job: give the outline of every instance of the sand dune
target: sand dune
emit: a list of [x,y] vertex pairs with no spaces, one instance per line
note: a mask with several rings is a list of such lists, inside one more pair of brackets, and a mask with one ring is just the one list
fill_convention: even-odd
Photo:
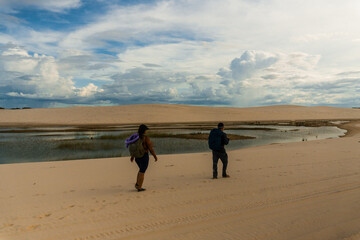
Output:
[[[55,162],[0,165],[0,240],[21,240],[25,239],[48,240],[72,240],[99,239],[103,240],[136,239],[245,239],[249,240],[262,239],[335,239],[351,240],[359,239],[360,233],[360,130],[360,123],[351,123],[352,135],[344,138],[282,144],[276,144],[233,151],[229,152],[229,179],[211,180],[211,153],[168,155],[161,155],[156,163],[152,159],[146,175],[145,184],[147,191],[138,194],[133,188],[137,167],[126,158],[101,159]],[[312,108],[292,107],[276,107],[281,111],[298,108],[306,116],[316,116]],[[338,115],[345,114],[356,116],[356,110],[338,109]],[[325,109],[318,117],[337,112],[332,108],[314,108]]]
[[218,108],[180,105],[164,105],[156,104],[154,105],[135,105],[121,106],[99,107],[83,107],[40,109],[8,110],[0,110],[0,125],[8,125],[31,124],[37,125],[42,124],[65,125],[102,124],[152,123],[196,122],[233,121],[252,121],[285,120],[340,119],[360,119],[360,110],[356,109],[325,107],[282,106],[259,107],[249,108],[232,108],[222,107]]

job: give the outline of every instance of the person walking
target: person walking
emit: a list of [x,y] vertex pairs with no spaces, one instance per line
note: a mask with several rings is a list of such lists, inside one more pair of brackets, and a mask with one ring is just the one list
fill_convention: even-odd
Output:
[[143,124],[139,126],[138,131],[125,141],[131,155],[130,160],[131,162],[135,161],[139,168],[135,185],[135,187],[138,191],[138,192],[147,190],[142,187],[144,180],[144,176],[149,164],[149,151],[153,156],[156,162],[158,159],[153,147],[152,143],[150,139],[146,134],[149,129],[146,125]]
[[219,158],[222,162],[223,166],[222,173],[222,177],[226,178],[231,177],[227,174],[228,156],[224,146],[228,144],[229,140],[225,132],[224,131],[224,125],[223,123],[219,123],[217,128],[212,129],[209,136],[208,141],[209,147],[212,151],[213,161],[213,179],[217,179],[218,175],[217,166]]

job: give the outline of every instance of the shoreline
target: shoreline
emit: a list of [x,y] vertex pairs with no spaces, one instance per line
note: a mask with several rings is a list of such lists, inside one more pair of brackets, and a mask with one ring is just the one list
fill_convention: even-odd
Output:
[[[86,123],[82,124],[62,124],[40,123],[18,123],[14,124],[10,123],[0,123],[0,129],[11,128],[18,128],[22,129],[33,128],[73,128],[71,129],[60,130],[63,131],[73,131],[75,128],[79,131],[86,131],[99,129],[103,129],[111,131],[115,127],[124,127],[133,129],[137,129],[139,124],[129,123],[106,123],[90,124]],[[356,119],[314,119],[292,120],[281,120],[263,121],[259,120],[243,121],[221,121],[226,125],[231,127],[233,125],[269,125],[292,126],[307,126],[311,127],[328,126],[339,126],[344,124],[334,125],[336,124],[328,124],[333,121],[348,122],[360,121],[360,118]],[[153,123],[144,121],[144,125],[145,124],[149,126],[155,127],[155,129],[175,129],[175,126],[178,126],[178,129],[189,129],[189,127],[196,129],[199,127],[207,126],[212,127],[216,126],[219,121],[198,121],[194,122],[190,121],[186,122],[171,122]],[[182,125],[187,127],[181,127]],[[171,128],[168,126],[174,126]]]
[[[203,127],[208,126],[208,123],[197,124],[191,123],[184,125],[178,123],[173,125],[164,126],[160,124],[156,126],[160,128],[154,128],[154,132],[150,133],[149,137],[156,137],[160,136],[167,138],[178,138],[184,140],[190,139],[199,140],[204,140],[207,134],[201,134],[197,133],[193,134],[182,134],[174,135],[171,133],[166,133],[156,132],[157,130],[172,129],[188,129],[193,126],[193,130],[206,129]],[[313,121],[307,122],[301,121],[302,124],[306,126],[313,126],[317,127],[322,126],[333,126],[346,131],[345,135],[335,137],[338,138],[350,137],[359,132],[359,130],[356,126],[360,121],[350,121],[346,123],[330,124],[331,120],[327,120],[325,121]],[[90,153],[80,157],[69,157],[53,160],[48,160],[41,158],[42,159],[34,162],[33,156],[27,163],[42,162],[49,162],[66,161],[90,159],[115,158],[126,156],[123,151],[120,155],[108,156],[112,154],[97,155],[91,154]],[[72,143],[68,143],[65,150],[80,151],[83,147],[89,148],[89,152],[93,149],[99,149],[99,147],[94,147],[95,142],[88,146],[84,143],[86,145],[80,145],[81,149],[77,149],[76,146],[80,144],[81,140],[78,140],[72,147]],[[34,131],[30,129],[24,131],[15,129],[15,134],[27,133],[56,132],[63,132],[63,130],[45,130],[43,129]],[[170,153],[166,151],[161,154],[167,154],[174,155],[188,153],[207,153],[208,151],[204,149],[199,149],[190,151],[186,150],[177,152]],[[274,140],[274,143],[262,143],[261,145],[249,146],[240,146],[231,148],[229,151],[235,151],[241,149],[245,149],[250,147],[263,146],[275,144],[282,144]],[[99,138],[101,140],[126,139],[120,134],[119,136],[115,135],[105,135]],[[254,139],[254,137],[230,134],[228,136],[234,140]],[[286,121],[287,125],[282,124],[285,122],[273,122],[272,120],[271,125],[278,126],[299,126],[299,124],[295,124],[289,125],[290,121]],[[233,122],[237,127],[228,126],[226,130],[243,129],[243,126],[237,126],[241,123]],[[5,161],[0,164],[12,164],[25,163],[24,161]],[[265,128],[250,128],[248,129],[261,130],[272,130],[267,128],[264,124]],[[68,132],[76,132],[75,128],[70,128],[65,131]],[[265,123],[254,122],[251,124],[248,125],[253,125],[263,124]],[[129,125],[124,125],[120,127],[126,127]],[[13,131],[8,131],[8,133],[14,133]],[[111,131],[111,128],[110,128],[105,131]],[[62,145],[67,143],[63,142],[61,146],[63,149]],[[301,142],[301,140],[293,142]],[[315,141],[315,139],[310,140],[311,141]],[[99,129],[102,129],[102,125]],[[85,142],[88,139],[84,139]],[[94,155],[94,157],[90,156]]]
[[354,136],[360,132],[360,128],[356,126],[360,124],[360,120],[354,120],[347,123],[341,124],[338,127],[342,129],[347,130],[347,131],[344,136],[340,136],[343,137],[350,137]]
[[[265,126],[294,126],[299,127],[300,124],[308,127],[311,126],[317,127],[324,126],[333,126],[347,131],[344,136],[334,136],[335,138],[340,137],[346,137],[351,136],[353,131],[357,131],[357,128],[352,127],[356,125],[357,121],[351,121],[347,123],[335,124],[331,123],[331,120],[321,121],[311,121],[307,122],[305,121],[267,122],[270,125],[267,125],[263,122],[246,122],[251,127],[245,128],[240,125],[245,123],[236,122],[228,123],[227,130],[239,129],[262,130],[269,131],[274,129],[268,128]],[[178,134],[157,132],[157,130],[175,129],[174,130],[180,129],[207,130],[212,129],[208,123],[189,123],[185,124],[176,123],[164,126],[163,124],[158,124],[156,128],[149,128],[154,130],[152,131],[149,136],[161,139],[162,138],[178,138],[184,140],[190,139],[199,140],[207,140],[207,134],[199,133],[199,132],[192,134]],[[91,154],[90,153],[80,157],[69,157],[53,160],[48,160],[41,158],[42,160],[34,161],[33,157],[28,161],[29,163],[38,162],[46,162],[65,161],[91,159],[116,158],[127,155],[123,152],[119,155],[108,156],[112,154],[97,155]],[[6,131],[6,133],[19,134],[23,133],[70,132],[78,132],[75,128],[72,127],[68,129],[46,129],[34,130],[30,129],[24,130],[16,130]],[[60,147],[65,149],[67,151],[71,150],[75,152],[87,147],[89,151],[102,148],[94,147],[95,142],[90,144],[92,146],[87,146],[88,142],[84,143],[79,150],[76,146],[83,141],[78,139],[76,143],[66,142],[67,141],[62,142]],[[189,150],[180,151],[176,152],[160,151],[160,153],[174,155],[186,153],[204,153],[208,152],[207,150],[200,148],[202,149],[187,151]],[[101,140],[116,140],[118,141],[126,138],[124,134],[117,135],[105,135],[98,138]],[[256,137],[252,137],[240,135],[229,134],[229,139],[236,140],[253,139]],[[112,131],[113,127],[110,127],[105,130],[100,125],[98,129],[84,130],[83,128],[79,132],[86,131]],[[254,146],[244,146],[232,147],[230,151],[235,151],[241,149],[245,149]],[[273,143],[263,143],[255,146],[264,146],[274,144],[280,144],[275,139]],[[25,163],[22,161],[16,162],[4,161],[5,162],[0,164],[10,164]],[[258,127],[260,128],[252,127],[250,125],[259,126],[259,124],[266,127]],[[120,128],[128,128],[128,125],[117,126]],[[308,141],[318,140],[316,138]],[[114,130],[115,131],[119,131],[119,128]],[[295,142],[299,142],[302,140],[294,141]],[[82,139],[86,141],[89,139]],[[127,132],[130,129],[126,129]]]

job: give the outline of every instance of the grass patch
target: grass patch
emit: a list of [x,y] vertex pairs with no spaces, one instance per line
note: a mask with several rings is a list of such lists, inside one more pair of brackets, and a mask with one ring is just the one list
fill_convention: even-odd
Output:
[[103,135],[96,138],[96,139],[107,140],[123,140],[127,139],[130,135],[131,134],[121,134],[119,135]]
[[274,128],[263,128],[265,127],[254,128],[248,127],[250,128],[246,127],[226,127],[225,130],[256,130],[261,131],[259,130],[264,131],[273,131],[277,129]]
[[57,148],[63,150],[69,150],[88,151],[108,150],[116,149],[115,148],[117,147],[112,144],[107,143],[91,142],[82,141],[80,142],[68,141],[70,142],[65,142],[58,144]]
[[[189,139],[204,140],[208,140],[209,134],[203,133],[198,133],[180,134],[161,133],[152,133],[147,135],[150,137],[157,138],[174,138]],[[255,137],[248,136],[244,136],[232,134],[227,134],[228,138],[231,140],[240,140],[251,139],[255,139]]]

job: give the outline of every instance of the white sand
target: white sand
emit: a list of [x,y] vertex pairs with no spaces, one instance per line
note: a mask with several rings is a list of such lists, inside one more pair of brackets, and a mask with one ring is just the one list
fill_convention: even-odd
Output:
[[[307,239],[345,239],[350,240],[360,239],[360,123],[352,124],[352,134],[344,138],[282,144],[276,144],[233,151],[229,152],[229,173],[232,178],[212,180],[211,153],[168,155],[161,155],[155,164],[152,158],[145,179],[144,187],[148,190],[140,193],[133,190],[137,169],[135,163],[130,163],[129,158],[122,158],[0,165],[0,240],[34,239],[38,240],[93,239],[117,240],[122,239],[272,239],[280,240]],[[269,120],[279,111],[282,119],[292,119],[296,116],[312,119],[324,119],[330,115],[332,119],[355,118],[360,114],[360,110],[327,108],[275,107],[271,114],[270,107],[258,112],[258,119]],[[32,115],[30,120],[26,118],[14,122],[40,122],[41,118]],[[204,116],[197,115],[199,120],[214,115],[213,120],[218,120],[208,107]],[[255,117],[254,109],[239,109],[247,116]],[[168,118],[156,118],[156,121],[168,122],[175,121],[174,115]],[[98,122],[109,123],[111,118],[99,116]],[[114,119],[112,123],[127,122],[127,117]],[[77,119],[70,120],[65,116],[67,123],[79,123]],[[325,109],[322,113],[313,109]],[[228,111],[231,116],[238,114]],[[236,120],[244,120],[238,115]],[[62,123],[61,118],[55,123]],[[179,116],[183,121],[185,116]]]

